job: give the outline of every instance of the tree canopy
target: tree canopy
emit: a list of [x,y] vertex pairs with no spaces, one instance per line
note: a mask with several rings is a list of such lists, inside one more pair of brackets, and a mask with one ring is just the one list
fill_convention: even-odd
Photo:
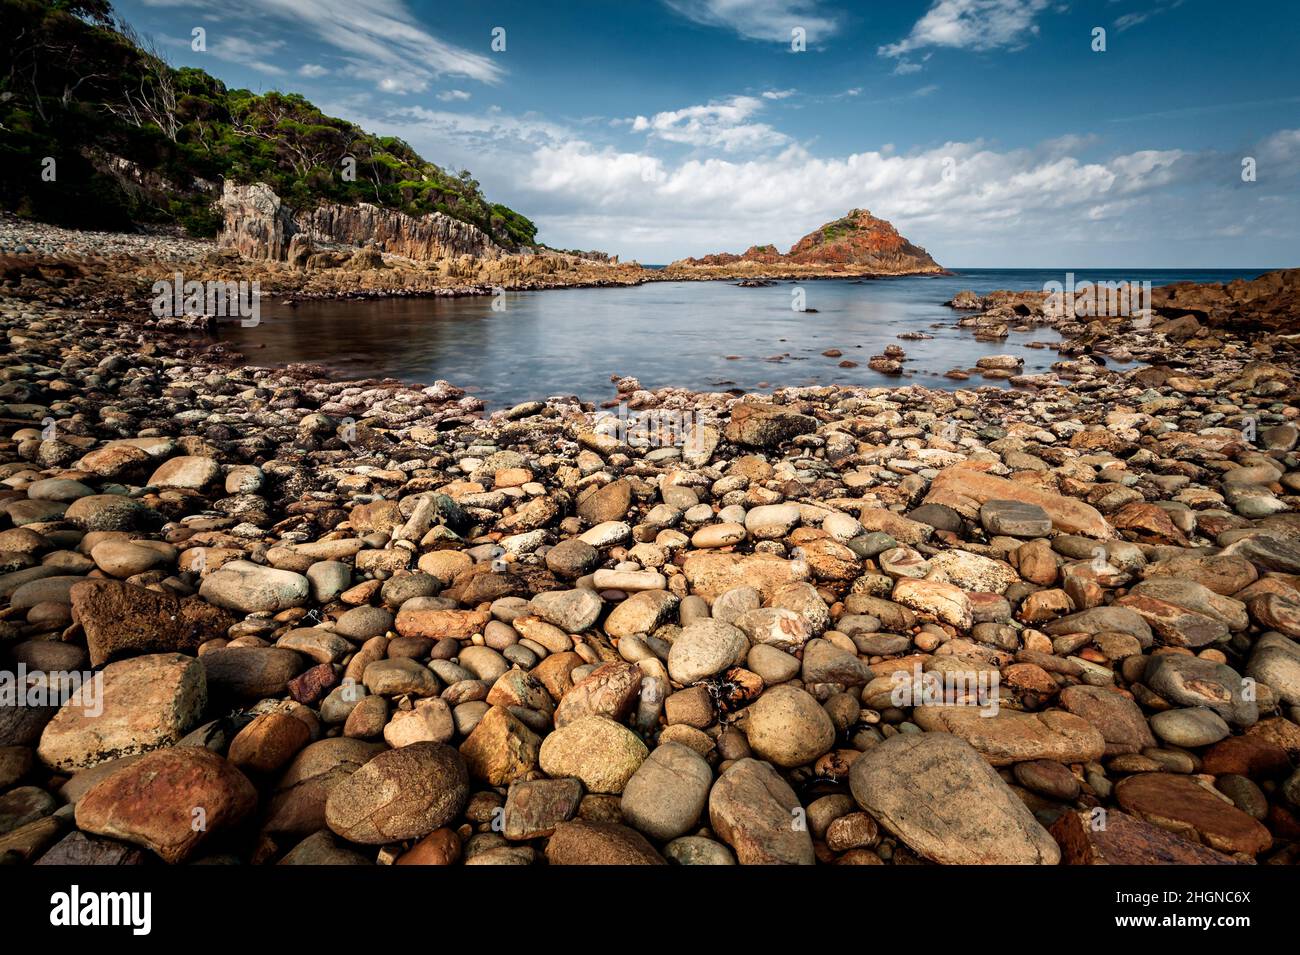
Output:
[[[212,205],[222,178],[242,183],[265,181],[293,208],[306,209],[323,202],[366,202],[416,215],[439,212],[478,226],[506,249],[536,244],[536,227],[529,219],[500,203],[490,203],[469,171],[451,172],[425,160],[401,139],[370,134],[348,121],[326,115],[300,94],[232,89],[200,68],[174,68],[114,12],[108,0],[0,0],[0,124],[0,151],[7,173],[0,181],[0,203],[21,216],[77,227],[119,229],[142,223],[178,223],[195,235],[214,235],[221,222]],[[53,180],[48,179],[49,158],[54,160]]]

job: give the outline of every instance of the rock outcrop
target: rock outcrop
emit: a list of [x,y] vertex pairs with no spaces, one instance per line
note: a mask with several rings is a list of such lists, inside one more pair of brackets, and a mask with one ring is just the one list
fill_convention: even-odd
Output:
[[1300,330],[1296,317],[1300,312],[1300,269],[1284,269],[1266,273],[1250,281],[1239,279],[1223,284],[1182,282],[1154,288],[1151,294],[1152,309],[1158,315],[1170,318],[1192,315],[1202,324],[1215,328],[1226,328],[1239,332],[1263,331],[1292,332]]
[[276,193],[264,183],[241,185],[227,181],[219,204],[224,218],[222,230],[218,237],[218,245],[237,251],[242,257],[254,259],[283,260],[287,258],[290,240],[296,230],[291,216]]
[[346,245],[371,245],[378,250],[420,261],[437,261],[467,255],[482,259],[497,259],[507,254],[485,233],[473,225],[440,213],[416,217],[367,203],[354,205],[324,204],[297,215],[294,220],[298,231],[316,241]]
[[365,203],[350,206],[327,202],[308,210],[291,211],[265,182],[246,185],[226,181],[219,204],[225,218],[217,243],[254,260],[289,261],[291,244],[297,239],[294,258],[302,257],[303,240],[327,245],[365,247],[423,262],[445,260],[467,255],[479,259],[498,259],[507,254],[485,232],[470,224],[438,212],[419,217]]
[[787,253],[781,254],[774,245],[754,245],[741,255],[722,253],[680,260],[671,264],[669,270],[705,268],[780,274],[785,270],[842,270],[857,274],[909,274],[942,272],[941,268],[926,251],[903,237],[890,222],[876,217],[866,210],[854,209],[842,218],[825,224],[798,240]]

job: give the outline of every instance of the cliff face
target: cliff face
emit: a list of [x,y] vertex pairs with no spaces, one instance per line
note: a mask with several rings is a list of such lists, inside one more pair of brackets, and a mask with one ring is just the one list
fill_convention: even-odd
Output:
[[418,218],[366,203],[353,206],[325,204],[294,218],[298,229],[314,240],[351,245],[363,245],[370,241],[376,249],[419,261],[433,261],[468,255],[482,259],[498,259],[505,253],[486,234],[475,226],[440,213],[434,213]]
[[354,294],[397,290],[422,292],[461,287],[499,286],[516,289],[584,285],[629,284],[647,280],[648,274],[636,263],[620,264],[617,257],[598,252],[563,252],[539,246],[512,252],[502,248],[478,227],[438,212],[419,217],[365,203],[350,206],[330,202],[302,212],[292,212],[266,183],[240,185],[227,181],[219,204],[224,220],[217,244],[247,260],[239,265],[241,275],[255,274],[265,288],[288,294]]
[[245,258],[277,261],[286,259],[290,240],[295,231],[293,220],[277,195],[267,185],[260,183],[243,186],[226,181],[219,204],[223,216],[223,225],[217,240],[219,246],[233,249]]
[[899,274],[937,272],[943,270],[924,249],[910,242],[889,222],[871,215],[868,211],[855,209],[842,218],[826,224],[800,239],[783,256],[773,245],[753,246],[741,255],[722,253],[696,258],[688,258],[672,264],[677,267],[738,267],[750,269],[756,266],[783,266],[832,269],[842,268],[880,274]]
[[476,259],[498,259],[507,254],[477,227],[438,212],[419,217],[365,203],[354,205],[325,204],[294,214],[265,183],[242,185],[227,181],[219,204],[223,214],[223,227],[218,237],[218,245],[238,251],[244,257],[257,260],[288,261],[292,245],[295,251],[309,241],[343,246],[366,246],[423,263],[470,256]]

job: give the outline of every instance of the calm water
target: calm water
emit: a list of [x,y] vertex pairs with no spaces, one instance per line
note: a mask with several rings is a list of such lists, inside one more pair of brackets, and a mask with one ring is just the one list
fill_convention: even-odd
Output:
[[[949,276],[915,276],[866,281],[829,280],[801,282],[810,313],[791,310],[794,281],[763,288],[741,288],[727,282],[652,283],[635,287],[506,293],[505,311],[492,311],[490,297],[304,303],[293,309],[265,304],[258,327],[223,326],[222,336],[245,353],[250,364],[321,363],[345,378],[391,377],[422,384],[442,378],[467,389],[495,407],[552,395],[573,394],[594,402],[614,397],[611,375],[634,375],[647,388],[675,385],[700,390],[760,390],[793,385],[849,384],[874,386],[916,381],[932,387],[963,387],[940,376],[953,367],[972,367],[980,356],[1004,353],[1023,355],[1027,372],[1045,371],[1059,357],[1054,350],[1025,348],[1026,343],[1060,340],[1050,328],[1015,334],[1002,343],[982,343],[952,325],[959,314],[941,305],[960,290],[1037,289],[1047,281],[1064,281],[1066,270],[968,270]],[[1078,271],[1076,281],[1218,282],[1256,276],[1265,270]],[[893,343],[907,352],[903,379],[880,375],[865,367],[869,358]],[[902,341],[898,334],[915,330],[936,336],[929,341]],[[841,359],[821,356],[830,347],[843,351]],[[860,363],[858,368],[838,368],[844,358]],[[977,376],[963,386],[990,384]]]

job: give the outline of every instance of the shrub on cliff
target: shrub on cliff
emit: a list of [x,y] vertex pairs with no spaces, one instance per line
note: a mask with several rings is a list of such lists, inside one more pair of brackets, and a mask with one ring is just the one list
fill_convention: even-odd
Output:
[[[135,224],[179,224],[194,235],[213,235],[220,223],[211,206],[223,177],[242,183],[265,181],[291,206],[305,209],[326,201],[349,204],[363,201],[417,215],[438,211],[480,227],[499,244],[510,249],[535,244],[536,227],[529,219],[503,205],[489,203],[468,170],[454,174],[425,160],[400,138],[375,136],[346,121],[325,114],[299,94],[232,89],[199,68],[172,68],[115,13],[107,0],[0,0],[0,132],[0,153],[7,171],[0,181],[0,204],[22,216],[79,227],[126,228]],[[48,181],[49,158],[54,161],[55,179]]]

